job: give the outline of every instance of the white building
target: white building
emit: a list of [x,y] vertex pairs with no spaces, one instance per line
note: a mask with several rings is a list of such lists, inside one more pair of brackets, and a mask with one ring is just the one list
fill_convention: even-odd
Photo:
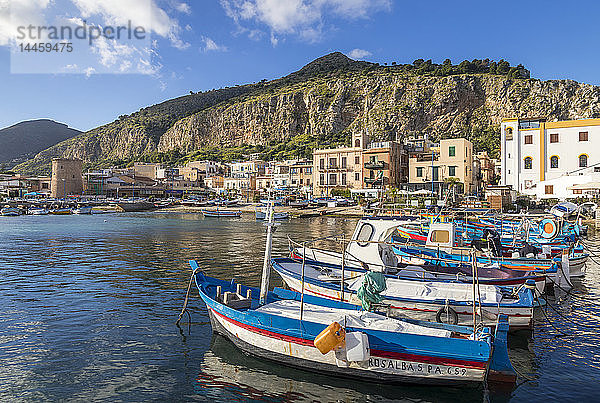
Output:
[[501,125],[501,185],[511,185],[517,192],[543,198],[566,198],[580,196],[576,189],[569,189],[574,185],[596,180],[594,173],[600,173],[600,119],[591,119],[547,122],[542,118],[534,119],[504,119]]

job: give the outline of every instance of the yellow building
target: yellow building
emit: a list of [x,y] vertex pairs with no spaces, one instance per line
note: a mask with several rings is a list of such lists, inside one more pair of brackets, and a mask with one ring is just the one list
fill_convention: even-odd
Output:
[[331,194],[331,190],[338,188],[343,189],[358,189],[362,188],[363,171],[363,159],[362,154],[368,140],[366,134],[354,134],[352,140],[352,147],[343,147],[332,149],[317,149],[313,151],[313,194],[316,196],[327,196]]
[[440,189],[449,178],[454,178],[463,185],[464,192],[469,193],[474,192],[473,179],[473,145],[469,140],[462,138],[457,139],[449,139],[441,140],[438,146],[434,146],[423,152],[415,152],[410,154],[409,161],[409,190],[416,190],[423,189],[430,190],[433,186],[433,191],[439,194]]

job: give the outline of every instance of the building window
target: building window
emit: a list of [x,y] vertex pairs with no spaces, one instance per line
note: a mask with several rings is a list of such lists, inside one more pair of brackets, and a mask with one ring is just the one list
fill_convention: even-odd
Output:
[[586,154],[583,154],[579,156],[579,167],[587,167],[588,157]]
[[360,146],[360,139],[356,139],[355,142],[355,147],[359,148]]
[[455,146],[450,146],[449,149],[449,155],[450,157],[454,157],[456,155],[455,152],[456,152],[455,150]]
[[583,193],[582,189],[574,189],[573,192],[573,194],[583,194]]
[[325,161],[324,159],[320,159],[320,169],[322,169],[322,171],[325,167]]
[[524,138],[524,143],[527,144],[533,144],[533,135],[525,135]]
[[309,186],[310,184],[310,179],[307,178],[306,181],[306,185]]
[[530,157],[526,157],[524,160],[524,168],[527,169],[532,169],[532,158]]
[[553,194],[553,185],[546,185],[545,188],[545,194]]
[[347,159],[346,157],[342,157],[341,160],[341,167],[342,169],[346,169],[347,165]]
[[584,141],[588,141],[588,132],[579,132],[579,140],[580,142]]
[[324,178],[324,174],[320,174],[320,178],[319,179],[320,185],[324,185],[325,184],[324,181],[325,183]]
[[355,156],[355,164],[360,164],[360,158],[359,156]]
[[336,168],[337,164],[337,159],[335,158],[329,158],[329,167],[332,168]]
[[559,159],[558,156],[552,156],[550,159],[550,167],[553,168],[558,168],[559,163]]
[[337,185],[337,174],[333,173],[335,174],[329,174],[329,185],[333,185],[333,186]]
[[456,166],[449,166],[449,176],[453,176],[452,177],[456,175]]
[[508,141],[513,139],[513,129],[509,127],[505,129],[505,139]]
[[423,177],[423,168],[421,167],[417,167],[416,170],[416,176],[419,177]]
[[347,181],[346,173],[342,173],[341,178],[341,185],[344,186],[346,185]]
[[551,133],[550,136],[550,143],[558,143],[559,141],[559,137],[558,133]]
[[360,175],[357,171],[357,173],[355,173],[355,181],[360,181]]

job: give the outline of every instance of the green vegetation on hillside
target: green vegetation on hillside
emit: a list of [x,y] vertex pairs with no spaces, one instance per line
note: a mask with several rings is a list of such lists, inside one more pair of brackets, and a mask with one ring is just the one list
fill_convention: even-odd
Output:
[[[454,64],[447,58],[441,65],[428,60],[418,59],[409,64],[381,64],[352,60],[337,51],[317,59],[297,71],[279,79],[268,81],[264,79],[256,83],[202,92],[196,92],[141,109],[129,115],[122,115],[116,120],[47,149],[17,168],[20,173],[48,173],[51,157],[76,155],[86,160],[86,166],[97,168],[106,166],[126,164],[135,159],[161,162],[208,158],[223,161],[239,159],[249,154],[259,153],[264,159],[283,159],[310,156],[314,147],[332,147],[349,143],[350,130],[346,128],[340,133],[328,133],[319,135],[299,134],[303,128],[289,134],[289,138],[279,141],[260,139],[261,145],[241,145],[225,148],[201,148],[183,156],[177,151],[162,153],[156,152],[160,139],[176,122],[209,108],[218,108],[222,111],[241,103],[259,101],[271,102],[275,96],[286,94],[300,94],[300,98],[314,88],[316,98],[326,107],[335,102],[336,91],[328,86],[336,80],[350,82],[375,78],[373,88],[367,87],[367,91],[387,91],[378,87],[382,80],[376,78],[394,76],[425,76],[440,77],[453,75],[474,74],[500,75],[513,79],[529,79],[529,71],[521,65],[512,66],[505,60],[496,61],[473,59]],[[400,116],[404,119],[420,120],[421,111],[418,106],[428,102],[426,98],[413,100],[411,105],[402,100],[399,96],[389,96],[393,101],[381,116],[370,116],[371,122],[379,122],[381,128],[387,130],[384,123],[392,117]],[[465,129],[465,136],[471,136],[477,148],[493,151],[497,149],[497,140],[492,129]],[[359,95],[350,94],[346,104],[354,102],[356,110],[361,109]],[[324,114],[320,113],[312,117],[319,125]]]

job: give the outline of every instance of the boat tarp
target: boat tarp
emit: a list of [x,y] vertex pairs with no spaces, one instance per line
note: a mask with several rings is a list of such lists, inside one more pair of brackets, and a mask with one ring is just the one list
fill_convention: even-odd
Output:
[[[426,327],[402,321],[401,319],[389,318],[375,313],[364,311],[356,311],[327,307],[311,304],[303,303],[303,320],[328,325],[334,322],[338,322],[343,326],[358,329],[366,329],[375,330],[440,337],[450,337],[451,333],[449,330]],[[300,316],[300,301],[294,300],[281,300],[261,306],[256,311],[299,320]]]

